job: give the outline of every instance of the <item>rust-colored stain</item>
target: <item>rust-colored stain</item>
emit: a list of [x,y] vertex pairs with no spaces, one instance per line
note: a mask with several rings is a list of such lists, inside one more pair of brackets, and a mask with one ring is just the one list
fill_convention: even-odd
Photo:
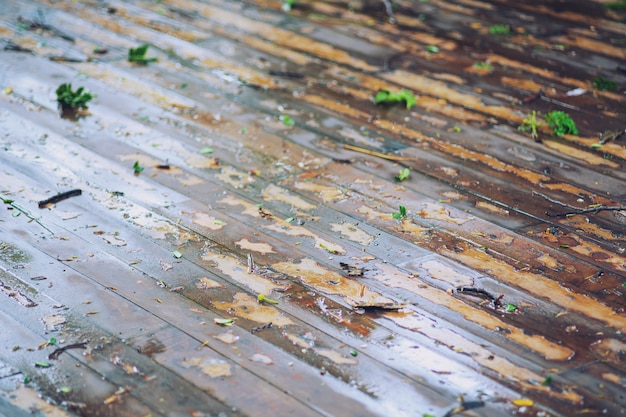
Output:
[[[343,417],[484,415],[489,416],[617,416],[626,415],[624,351],[626,275],[626,174],[624,10],[617,1],[515,2],[508,0],[311,0],[95,1],[0,0],[0,322],[0,368],[6,370],[0,392],[0,413],[91,416],[190,415]],[[62,82],[93,96],[85,103],[56,96]],[[566,112],[578,129],[560,132],[548,113]],[[131,50],[146,44],[146,54],[130,63]],[[391,102],[374,103],[383,89]]]

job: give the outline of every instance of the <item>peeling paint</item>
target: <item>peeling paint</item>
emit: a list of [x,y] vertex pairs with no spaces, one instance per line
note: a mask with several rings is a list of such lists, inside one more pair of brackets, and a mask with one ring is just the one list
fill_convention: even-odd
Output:
[[343,236],[347,237],[351,241],[358,243],[364,246],[368,246],[374,239],[374,237],[356,226],[352,224],[345,222],[347,223],[330,223],[330,226],[333,231],[339,233]]
[[233,298],[233,302],[222,302],[212,301],[213,306],[221,310],[226,311],[230,314],[236,317],[240,317],[263,325],[271,323],[274,326],[283,327],[295,324],[291,319],[283,315],[278,309],[264,305],[259,303],[256,298],[244,293],[236,293]]
[[370,290],[370,289],[354,280],[344,277],[340,274],[323,267],[313,260],[306,258],[297,263],[283,262],[273,264],[272,268],[283,273],[297,278],[304,284],[326,294],[334,294],[343,296],[347,303],[354,306],[380,304],[396,305],[394,301]]
[[228,255],[222,255],[210,253],[207,253],[202,256],[202,260],[208,263],[216,265],[216,268],[233,279],[233,280],[246,286],[256,293],[270,294],[274,290],[281,288],[281,286],[275,284],[271,281],[262,277],[263,276],[247,272],[247,268],[241,265],[237,259]]
[[269,184],[262,192],[261,195],[265,201],[276,201],[283,202],[290,205],[295,208],[302,210],[313,210],[316,206],[306,202],[300,197],[292,194],[287,190],[283,188],[277,186],[273,184]]
[[212,359],[204,357],[195,357],[191,358],[185,358],[181,363],[182,367],[188,368],[197,367],[205,374],[212,378],[227,377],[232,375],[231,365],[223,360]]

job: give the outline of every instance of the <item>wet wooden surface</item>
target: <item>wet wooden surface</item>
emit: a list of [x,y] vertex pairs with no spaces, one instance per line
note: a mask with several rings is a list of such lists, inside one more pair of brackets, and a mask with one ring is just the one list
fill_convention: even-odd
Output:
[[[68,1],[0,0],[0,196],[0,415],[107,416],[575,416],[618,416],[626,414],[625,211],[612,209],[626,204],[624,135],[598,146],[601,132],[626,128],[625,14],[606,9],[601,1],[548,2],[395,0],[390,18],[382,1],[300,1],[288,12],[279,1]],[[579,135],[553,136],[545,123],[539,130],[540,143],[516,128],[531,111],[566,110],[579,126]],[[54,92],[65,81],[95,93],[87,115],[74,121],[60,118]],[[412,91],[417,105],[375,106],[371,98],[381,89]],[[128,49],[145,43],[157,61],[142,65],[127,62]],[[40,209],[38,202],[75,188],[83,194]],[[592,80],[601,77],[617,82],[617,91],[594,90]],[[510,34],[489,33],[495,24],[508,25]],[[403,182],[393,179],[403,167],[411,171]],[[397,220],[400,205],[408,214]],[[135,176],[134,163],[145,169]]]

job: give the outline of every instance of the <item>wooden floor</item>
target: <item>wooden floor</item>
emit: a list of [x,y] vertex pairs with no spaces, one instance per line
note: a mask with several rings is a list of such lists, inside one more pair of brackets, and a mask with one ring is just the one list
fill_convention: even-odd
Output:
[[[626,13],[605,8],[606,1],[391,0],[393,14],[379,1],[298,1],[290,12],[277,0],[75,0],[0,0],[0,303],[0,416],[344,416],[626,416],[626,209],[626,135],[618,136],[626,127]],[[60,118],[54,90],[65,81],[94,93],[87,114],[75,121]],[[568,112],[580,132],[556,138],[547,123],[540,124],[537,141],[517,127],[534,110],[544,115],[553,110]],[[417,104],[377,106],[371,101],[379,90],[413,92]],[[158,60],[142,65],[127,62],[128,49],[148,43],[147,56]],[[38,202],[77,188],[82,193],[49,205]],[[600,91],[600,78],[616,82],[616,91]],[[405,167],[410,175],[402,181],[395,179]]]

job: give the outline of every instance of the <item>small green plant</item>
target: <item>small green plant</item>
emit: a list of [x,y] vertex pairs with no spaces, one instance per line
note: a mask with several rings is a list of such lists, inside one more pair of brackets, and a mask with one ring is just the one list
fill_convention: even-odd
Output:
[[145,168],[140,165],[139,161],[135,161],[133,165],[133,170],[135,175],[139,175],[144,169]]
[[617,85],[614,81],[607,79],[603,77],[600,77],[592,79],[592,83],[593,87],[594,88],[600,91],[617,91]]
[[534,110],[523,119],[522,124],[518,128],[519,131],[527,132],[531,132],[532,138],[536,141],[539,139],[538,134],[538,127],[542,124],[537,118],[540,113]]
[[279,119],[283,124],[285,126],[290,127],[295,125],[296,124],[294,120],[288,115],[281,115],[280,114]]
[[135,48],[130,48],[128,54],[128,62],[144,64],[157,61],[157,57],[145,57],[149,46],[146,44],[139,46]]
[[440,48],[434,45],[427,45],[425,48],[426,51],[432,53],[438,53]]
[[402,182],[400,181],[404,181],[408,179],[410,175],[410,171],[409,168],[404,168],[399,171],[399,173],[395,177],[396,180]]
[[545,115],[544,119],[552,129],[554,134],[557,136],[562,136],[565,134],[571,134],[576,135],[578,134],[578,130],[574,122],[568,114],[562,111],[552,111]]
[[494,35],[509,35],[510,33],[510,26],[505,24],[497,24],[489,27],[488,30],[489,34]]
[[257,299],[259,303],[263,303],[263,302],[271,304],[278,304],[280,303],[276,300],[266,297],[264,294],[260,293],[259,295],[258,293]]
[[400,205],[399,207],[399,211],[397,212],[392,213],[392,217],[395,219],[401,219],[407,216],[407,211],[405,206]]
[[478,69],[491,71],[493,68],[492,64],[491,64],[488,62],[482,62],[480,61],[473,64],[473,67]]
[[93,95],[85,91],[84,87],[80,87],[75,91],[73,91],[71,83],[62,83],[56,90],[57,101],[62,111],[75,111],[88,108],[87,104],[93,97]]
[[376,105],[383,104],[392,104],[398,102],[404,102],[407,109],[409,109],[418,103],[415,97],[410,91],[406,90],[402,90],[397,93],[392,92],[388,90],[380,90],[374,98],[374,102]]
[[617,1],[615,2],[607,3],[604,5],[607,9],[615,11],[626,11],[626,1]]
[[513,312],[517,310],[518,309],[516,305],[508,303],[508,304],[505,305],[505,308],[507,312]]

